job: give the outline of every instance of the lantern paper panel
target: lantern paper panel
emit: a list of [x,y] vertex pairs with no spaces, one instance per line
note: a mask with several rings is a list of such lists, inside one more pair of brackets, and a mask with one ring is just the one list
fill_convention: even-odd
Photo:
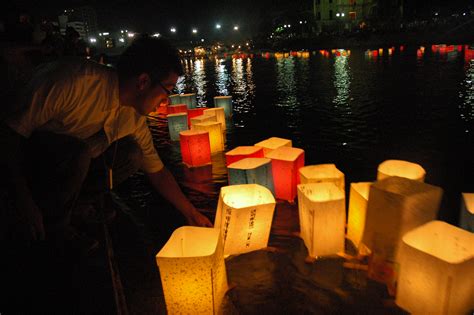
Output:
[[182,104],[181,99],[179,94],[173,94],[169,96],[170,103],[171,105],[175,105]]
[[243,159],[248,158],[254,157],[257,158],[263,158],[263,149],[259,147],[251,146],[239,146],[225,153],[226,159],[226,165],[228,166],[231,164]]
[[357,183],[351,183],[350,188],[349,204],[348,217],[348,223],[347,236],[349,240],[351,240],[355,247],[358,248],[360,253],[366,253],[365,248],[362,243],[362,239],[365,226],[367,205],[368,201],[371,182],[361,182]]
[[233,112],[232,105],[232,97],[230,96],[218,96],[214,97],[214,103],[215,107],[224,108],[226,118],[227,117],[228,118],[232,116],[232,110]]
[[184,104],[179,104],[177,105],[171,105],[167,106],[167,113],[170,114],[183,113],[187,113],[187,106]]
[[187,94],[181,94],[180,97],[181,103],[187,105],[187,108],[192,109],[196,108],[197,102],[196,94],[194,93],[189,93]]
[[400,251],[400,273],[397,290],[396,304],[413,314],[468,314],[474,310],[474,234],[441,221],[432,221],[409,232],[404,236]]
[[211,154],[210,147],[209,132],[207,131],[188,130],[180,132],[180,141],[181,153],[183,162],[189,167],[197,167],[209,164],[211,163]]
[[255,146],[260,147],[262,147],[264,151],[264,156],[267,157],[267,154],[278,148],[286,146],[287,147],[292,147],[292,141],[287,139],[275,137],[272,137],[255,144]]
[[393,295],[396,282],[399,263],[398,252],[403,235],[413,229],[435,219],[440,205],[442,194],[442,189],[422,182],[400,177],[389,177],[371,184],[367,207],[366,222],[362,241],[372,252],[369,264],[368,276],[373,279],[387,284],[389,290]]
[[221,128],[221,124],[217,122],[203,122],[201,123],[193,123],[193,126],[194,130],[203,131],[208,131],[209,133],[209,137],[211,150],[211,154],[213,153],[220,152],[224,151],[224,137]]
[[176,113],[178,114],[173,114],[167,115],[169,132],[171,140],[174,141],[179,141],[179,134],[180,132],[188,129],[187,120],[187,113]]
[[203,107],[199,107],[201,108],[189,109],[187,110],[188,116],[188,124],[190,129],[192,127],[191,120],[193,118],[203,115],[204,110],[208,108]]
[[228,129],[226,127],[226,122],[224,108],[208,108],[210,109],[205,109],[203,113],[205,115],[215,116],[218,123],[219,121],[222,125],[222,129],[224,130]]
[[266,158],[245,158],[229,165],[228,168],[229,185],[248,184],[258,184],[267,188],[274,194],[274,188],[272,170],[271,160]]
[[473,233],[474,233],[474,193],[463,193],[462,196],[462,204],[460,220],[460,227],[464,229]]
[[387,160],[382,163],[378,166],[377,181],[391,176],[395,176],[402,177],[423,182],[425,178],[426,173],[424,169],[418,164],[401,160]]
[[300,181],[299,176],[299,169],[304,166],[304,150],[287,146],[283,146],[265,155],[272,160],[272,167],[276,199],[277,198],[292,202],[297,194],[297,185]]
[[220,230],[224,243],[224,255],[230,255],[240,254],[261,249],[267,247],[275,206],[275,200],[271,192],[266,188],[260,185],[254,184],[248,184],[244,185],[237,185],[222,187],[220,193],[214,226]]
[[298,185],[298,204],[300,223],[300,233],[308,250],[309,256],[313,257],[333,255],[344,251],[345,225],[345,199],[344,192],[333,183],[310,183]]
[[321,164],[319,165],[313,165],[302,167],[299,171],[300,176],[302,184],[308,183],[331,182],[335,184],[344,191],[345,190],[344,175],[340,170],[338,170],[334,164]]
[[168,314],[218,314],[227,289],[227,281],[222,242],[218,229],[186,226],[175,230],[168,241],[156,256],[156,261],[160,271],[160,275]]
[[192,129],[194,129],[194,125],[199,123],[210,122],[217,122],[217,118],[215,116],[205,115],[200,115],[202,116],[197,116],[190,119],[191,130]]

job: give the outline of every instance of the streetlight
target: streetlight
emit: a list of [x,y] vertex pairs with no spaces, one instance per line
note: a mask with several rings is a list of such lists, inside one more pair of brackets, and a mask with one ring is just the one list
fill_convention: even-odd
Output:
[[160,37],[160,33],[155,33],[151,36],[154,37]]
[[236,25],[236,27],[235,25],[233,29],[236,31],[240,30],[239,29],[239,26]]
[[221,24],[216,24],[215,28],[217,29],[221,29]]
[[176,33],[176,28],[175,27],[171,27],[170,30],[170,32],[175,33]]
[[195,28],[193,28],[192,31],[193,34],[197,34],[198,30]]

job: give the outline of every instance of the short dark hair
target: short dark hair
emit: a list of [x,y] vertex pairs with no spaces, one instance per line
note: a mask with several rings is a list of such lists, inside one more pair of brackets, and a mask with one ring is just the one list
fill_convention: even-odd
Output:
[[147,35],[141,35],[133,41],[131,45],[121,54],[117,64],[117,69],[119,78],[125,80],[144,73],[149,74],[153,83],[163,80],[172,73],[175,73],[179,76],[183,75],[183,70],[177,49],[170,44],[167,40],[161,38],[151,37]]

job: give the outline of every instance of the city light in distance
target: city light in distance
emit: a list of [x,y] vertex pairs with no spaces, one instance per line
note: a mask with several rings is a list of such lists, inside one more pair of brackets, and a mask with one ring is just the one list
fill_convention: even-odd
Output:
[[216,26],[216,29],[221,29],[221,24],[216,24],[215,28]]
[[159,37],[160,35],[160,33],[156,33],[151,36],[153,37]]
[[119,38],[119,41],[123,43],[125,42],[124,38]]
[[192,31],[192,33],[196,34],[198,32],[196,28],[193,28]]
[[90,42],[92,43],[96,43],[97,42],[96,38],[90,38]]
[[172,33],[176,33],[176,28],[175,27],[171,27],[170,30]]
[[239,26],[235,25],[237,26],[233,26],[235,27],[233,28],[235,31],[239,30]]
[[201,42],[204,42],[205,41],[203,37],[201,40]]
[[133,38],[135,35],[135,33],[128,33],[127,36],[131,38]]

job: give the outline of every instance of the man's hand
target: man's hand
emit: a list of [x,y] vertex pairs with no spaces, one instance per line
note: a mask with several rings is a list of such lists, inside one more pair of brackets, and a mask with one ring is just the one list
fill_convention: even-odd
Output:
[[45,234],[43,221],[43,217],[41,212],[31,198],[20,198],[17,201],[17,208],[19,212],[20,219],[24,225],[26,237],[31,240],[45,240]]
[[191,214],[191,215],[186,217],[188,224],[192,226],[209,227],[213,227],[213,225],[208,218],[195,209]]

